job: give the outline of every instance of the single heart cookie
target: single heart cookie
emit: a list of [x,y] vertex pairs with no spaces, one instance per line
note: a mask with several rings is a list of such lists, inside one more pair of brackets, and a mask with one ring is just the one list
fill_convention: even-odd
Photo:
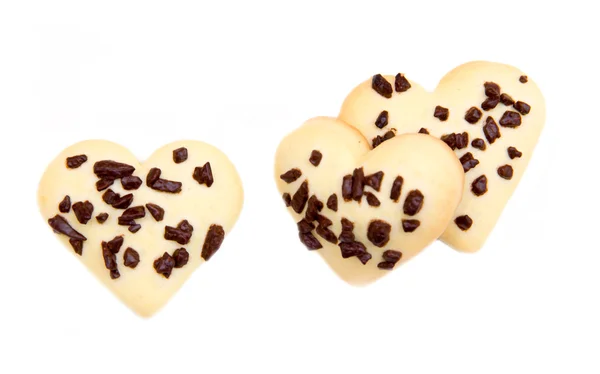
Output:
[[226,233],[230,232],[239,215],[243,201],[242,185],[235,167],[221,151],[205,143],[194,141],[181,141],[170,144],[158,150],[142,164],[125,147],[106,141],[92,140],[78,143],[64,150],[48,167],[39,185],[38,200],[41,213],[62,242],[112,291],[127,305],[141,316],[150,316],[162,307],[200,264],[211,258],[220,247]]
[[397,134],[412,133],[426,133],[441,139],[453,150],[464,168],[465,181],[462,201],[455,213],[452,222],[441,237],[443,241],[458,250],[472,252],[481,248],[524,173],[545,122],[545,103],[542,95],[535,83],[516,68],[503,64],[487,62],[471,62],[458,67],[446,75],[432,94],[402,75],[390,76],[375,75],[355,88],[344,101],[339,118],[357,129],[369,140],[373,148]]
[[321,117],[310,120],[282,140],[276,153],[275,174],[278,188],[288,209],[297,224],[300,240],[308,249],[316,250],[342,279],[353,284],[364,284],[374,281],[417,254],[439,236],[451,220],[462,195],[464,176],[461,164],[443,142],[431,136],[416,134],[399,136],[372,150],[367,141],[357,130],[341,121],[331,118]]

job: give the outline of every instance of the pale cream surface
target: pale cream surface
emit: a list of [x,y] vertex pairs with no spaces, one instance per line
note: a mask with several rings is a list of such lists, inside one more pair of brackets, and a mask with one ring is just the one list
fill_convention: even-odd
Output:
[[[334,118],[321,117],[310,120],[283,139],[278,148],[275,161],[275,177],[279,191],[293,195],[304,180],[308,180],[309,196],[314,195],[325,204],[332,192],[338,195],[338,211],[334,212],[325,206],[320,213],[334,222],[330,228],[338,237],[341,231],[341,218],[346,218],[353,222],[356,240],[363,243],[373,258],[364,266],[356,257],[342,259],[340,247],[325,240],[314,231],[312,232],[324,247],[317,251],[340,277],[351,284],[359,285],[368,284],[390,272],[378,268],[377,264],[382,261],[382,253],[388,249],[400,250],[403,255],[395,269],[418,253],[436,239],[444,230],[461,198],[464,178],[461,165],[451,151],[442,141],[426,135],[410,134],[396,137],[372,151],[365,139],[357,130]],[[368,206],[365,195],[360,203],[355,201],[345,202],[341,193],[342,178],[358,167],[364,167],[365,176],[380,171],[384,172],[380,193],[365,185],[365,191],[374,193],[381,202],[379,207]],[[382,248],[374,246],[367,237],[368,224],[376,218],[391,223],[390,241]],[[414,216],[408,216],[403,213],[403,205],[408,192],[414,189],[420,190],[425,195],[422,210]],[[401,196],[396,203],[389,198],[393,181],[399,175],[404,178]],[[407,234],[403,231],[401,221],[403,219],[419,219],[422,223],[416,231]],[[302,170],[302,177],[289,184],[281,179],[280,175],[293,168]],[[313,150],[319,150],[323,156],[317,168],[308,161]],[[295,223],[303,219],[306,209],[299,214],[289,207]]]
[[[432,136],[439,138],[444,134],[468,132],[469,136],[469,147],[455,150],[457,158],[469,152],[481,163],[466,173],[463,198],[453,217],[468,215],[473,219],[473,226],[467,231],[462,231],[452,220],[441,237],[444,242],[460,251],[474,252],[482,247],[519,182],[531,157],[545,122],[545,101],[540,91],[531,78],[524,84],[518,81],[523,72],[511,66],[497,63],[478,61],[459,66],[446,75],[433,93],[428,92],[416,83],[409,80],[412,86],[408,91],[400,93],[395,92],[389,100],[371,89],[371,78],[357,86],[346,98],[340,111],[339,118],[357,128],[369,141],[377,135],[382,135],[391,128],[396,129],[398,134],[418,132],[422,128],[426,128]],[[532,106],[529,114],[521,115],[522,123],[518,128],[501,127],[499,121],[506,110],[516,111],[512,106],[508,107],[500,103],[491,111],[483,111],[480,104],[486,99],[484,92],[484,82],[494,82],[500,86],[501,92],[509,94],[515,101],[522,101]],[[488,143],[483,132],[486,116],[492,116],[498,125],[501,137],[492,144]],[[481,175],[486,175],[488,182],[488,193],[477,198],[471,191],[471,182]],[[482,111],[482,118],[474,126],[464,119],[465,113],[473,105]],[[513,166],[514,174],[511,180],[506,180],[497,175],[497,168],[506,164]],[[376,128],[374,122],[384,109],[389,112],[389,124],[383,129]],[[449,119],[443,122],[433,116],[436,104],[449,109]],[[471,140],[481,137],[486,143],[486,150],[482,151],[471,146]],[[507,152],[509,146],[515,147],[524,154],[520,158],[510,159]],[[393,86],[395,77],[390,75],[385,77]]]
[[[211,145],[196,141],[178,141],[165,146],[158,150],[147,160],[141,164],[127,149],[117,144],[100,140],[92,140],[78,143],[66,149],[51,162],[41,180],[38,192],[39,207],[45,220],[59,214],[68,220],[72,227],[87,237],[81,258],[73,252],[66,235],[57,234],[57,238],[106,286],[137,314],[147,318],[164,306],[198,266],[204,262],[201,252],[207,230],[211,224],[222,225],[227,236],[238,218],[243,202],[243,193],[241,181],[235,167],[223,153]],[[156,222],[147,209],[145,218],[135,220],[143,227],[135,234],[130,233],[127,226],[117,226],[117,219],[123,211],[107,205],[102,199],[103,192],[96,191],[95,183],[98,179],[93,172],[94,163],[101,160],[111,160],[135,166],[134,175],[145,181],[137,191],[124,191],[119,179],[109,188],[122,195],[132,192],[135,196],[131,207],[153,203],[165,209],[164,221]],[[189,263],[182,268],[174,269],[169,279],[157,273],[153,267],[153,261],[167,251],[172,256],[174,249],[185,247],[190,254]],[[118,269],[121,275],[118,279],[111,279],[102,258],[101,242],[110,240],[119,235],[124,235],[124,242],[117,256]],[[162,169],[161,178],[183,182],[182,192],[176,194],[155,191],[145,185],[146,174],[153,166]],[[85,225],[78,222],[72,209],[69,213],[59,213],[58,205],[65,195],[69,195],[72,203],[89,200],[94,205],[93,218]],[[190,243],[183,246],[163,238],[165,225],[175,226],[184,219],[188,220],[194,229]],[[207,161],[211,164],[214,182],[210,188],[195,181],[192,177],[195,166],[203,166]],[[123,254],[129,246],[140,254],[140,262],[134,270],[123,265]],[[77,169],[67,169],[65,159],[80,154],[86,154],[89,160]],[[174,163],[172,151],[180,147],[187,147],[189,156],[188,160],[179,164]],[[95,218],[100,212],[107,212],[110,216],[104,224],[98,223]],[[226,250],[226,240],[211,260],[219,259],[219,251]]]

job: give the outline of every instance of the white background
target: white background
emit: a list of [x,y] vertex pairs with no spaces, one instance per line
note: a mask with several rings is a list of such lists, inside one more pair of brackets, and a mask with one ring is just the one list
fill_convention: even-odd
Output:
[[[597,238],[600,206],[597,189],[600,127],[597,39],[600,32],[592,1],[389,1],[366,1],[355,7],[348,1],[197,1],[193,3],[141,1],[0,1],[0,137],[1,145],[0,372],[7,373],[353,373],[600,373],[600,249]],[[459,254],[438,242],[384,279],[367,288],[354,288],[338,280],[316,253],[309,253],[297,240],[296,227],[284,209],[273,180],[273,155],[280,139],[311,116],[336,115],[347,92],[374,73],[404,73],[431,90],[446,71],[459,64],[478,59],[502,62],[519,67],[538,83],[547,99],[547,123],[529,168],[485,247],[477,254]],[[246,200],[240,220],[213,261],[201,267],[162,311],[149,321],[137,317],[100,285],[56,239],[37,212],[35,188],[47,163],[66,146],[88,138],[105,138],[129,146],[142,160],[162,144],[185,137],[213,143],[231,157],[244,181]]]

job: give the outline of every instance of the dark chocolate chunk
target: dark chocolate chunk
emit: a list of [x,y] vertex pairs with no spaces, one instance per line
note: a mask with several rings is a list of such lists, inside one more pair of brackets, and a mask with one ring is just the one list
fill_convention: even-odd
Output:
[[396,92],[404,92],[411,88],[411,85],[404,75],[400,73],[398,73],[395,77],[395,88]]
[[482,151],[486,149],[486,145],[484,140],[480,138],[476,138],[471,142],[471,146]]
[[107,243],[103,241],[101,244],[102,250],[102,254],[104,261],[106,269],[111,270],[117,270],[117,265],[116,256],[108,247]]
[[98,178],[103,179],[109,179],[114,180],[122,178],[128,176],[132,175],[135,170],[133,166],[109,160],[103,160],[95,163],[93,168],[94,172]]
[[196,167],[193,174],[193,178],[200,184],[204,184],[210,188],[214,182],[214,178],[212,172],[210,162],[206,162],[202,167]]
[[328,227],[332,225],[333,224],[332,221],[325,216],[319,214],[317,218],[317,220],[318,224],[324,227]]
[[403,231],[409,233],[414,231],[420,226],[420,222],[419,220],[411,219],[402,219],[402,223]]
[[192,233],[193,231],[193,226],[186,220],[182,220],[178,225],[178,229],[188,233]]
[[288,193],[283,193],[282,196],[282,198],[284,202],[286,207],[289,207],[291,204],[291,195]]
[[372,147],[373,149],[380,145],[383,141],[383,138],[381,136],[377,135],[376,137],[372,139]]
[[108,213],[104,212],[96,216],[96,219],[98,223],[102,224],[107,220],[109,216]]
[[114,254],[118,254],[122,245],[124,241],[124,240],[123,236],[116,236],[111,240],[107,242],[105,242],[106,247]]
[[527,115],[530,111],[531,107],[526,103],[521,101],[517,101],[513,106],[517,111],[523,115]]
[[341,242],[339,245],[341,252],[343,258],[348,258],[356,256],[360,256],[367,253],[366,248],[361,242],[351,241],[353,242]]
[[468,123],[473,124],[477,123],[481,118],[482,114],[482,112],[476,107],[471,107],[465,114],[465,119]]
[[513,175],[513,167],[507,164],[506,165],[500,166],[497,170],[498,175],[504,179],[508,180],[512,179]]
[[96,182],[96,187],[97,191],[102,191],[113,185],[114,181],[113,179],[101,179]]
[[494,143],[496,139],[500,138],[501,136],[499,129],[494,119],[490,116],[488,116],[486,120],[486,124],[483,127],[483,131],[486,138],[489,143],[492,144]]
[[151,187],[152,189],[163,192],[172,193],[177,193],[181,192],[182,183],[180,182],[172,181],[164,179],[158,179]]
[[87,162],[88,159],[86,155],[78,155],[76,156],[68,157],[66,160],[66,164],[67,168],[74,169],[80,167],[83,163]]
[[173,153],[173,161],[177,164],[184,162],[188,159],[188,152],[187,148],[183,147],[174,150]]
[[518,149],[512,146],[507,148],[507,152],[510,158],[510,159],[519,158],[522,156],[522,152],[518,151]]
[[58,210],[62,213],[69,213],[71,208],[71,201],[69,196],[67,194],[59,204],[58,206]]
[[394,201],[395,202],[397,202],[401,194],[401,191],[403,183],[403,179],[401,176],[397,176],[393,183],[390,194],[390,199]]
[[66,219],[59,215],[55,215],[54,217],[49,219],[48,223],[52,229],[56,232],[67,236],[70,238],[83,241],[87,240],[87,238],[72,228]]
[[112,205],[116,200],[120,199],[120,194],[116,193],[110,189],[109,189],[103,194],[102,198],[105,203],[109,205]]
[[76,239],[71,238],[70,237],[69,242],[75,252],[76,253],[81,256],[82,255],[83,245],[83,241]]
[[204,260],[208,261],[217,251],[220,247],[224,239],[225,233],[221,225],[214,224],[209,227],[202,249],[201,256]]
[[391,98],[393,91],[391,84],[380,74],[379,74],[372,76],[372,86],[371,84],[372,89],[376,91],[377,93],[386,98]]
[[375,126],[376,126],[381,129],[388,125],[389,116],[388,111],[385,111],[385,110],[380,113],[375,122]]
[[446,134],[441,136],[441,140],[447,144],[452,150],[456,149],[456,134],[454,133],[450,133],[452,134]]
[[394,131],[390,130],[391,131],[387,131],[383,136],[384,137],[379,136],[379,135],[374,138],[373,137],[372,144],[373,148],[375,148],[384,142],[388,140],[393,138],[396,135]]
[[467,231],[472,225],[473,222],[471,218],[467,215],[462,215],[464,216],[458,216],[454,221],[457,226],[463,231]]
[[376,207],[380,206],[380,202],[378,198],[372,193],[368,192],[365,192],[364,195],[366,196],[367,202],[370,206],[372,206]]
[[400,251],[392,250],[387,250],[383,252],[382,256],[384,260],[388,262],[397,263],[402,258],[402,254]]
[[396,135],[394,131],[390,130],[391,131],[387,131],[384,135],[382,141],[383,142],[393,138]]
[[403,208],[404,213],[410,216],[416,215],[421,209],[423,205],[424,201],[424,197],[422,193],[418,190],[411,190],[405,200]]
[[135,225],[136,223],[134,219],[129,219],[121,217],[118,217],[118,225],[124,226],[128,226]]
[[319,212],[323,209],[324,205],[315,195],[312,195],[309,199],[307,203],[307,207],[305,216],[308,221],[311,222],[317,220],[318,215],[319,217]]
[[122,178],[121,177],[121,181],[122,187],[126,190],[137,190],[143,183],[142,179],[136,176],[127,176]]
[[146,184],[148,187],[152,187],[152,186],[160,177],[162,173],[160,169],[158,168],[151,168],[148,173],[146,179]]
[[378,263],[378,268],[384,270],[391,270],[394,268],[395,264],[396,263],[391,262],[387,262],[386,261]]
[[188,244],[192,236],[193,228],[186,220],[179,222],[178,227],[165,226],[164,239],[175,241],[181,245]]
[[446,121],[449,117],[449,111],[448,109],[438,105],[438,106],[435,107],[433,116],[441,121]]
[[339,239],[341,242],[351,242],[355,240],[355,237],[353,233],[354,225],[352,222],[345,218],[342,218],[341,221],[342,230],[340,234]]
[[312,231],[316,227],[312,223],[305,219],[300,220],[302,221],[297,222],[297,226],[299,233],[308,233]]
[[315,166],[315,167],[319,166],[320,163],[322,159],[322,153],[317,150],[313,150],[309,159],[309,162]]
[[152,203],[148,203],[147,202],[146,207],[149,212],[155,220],[155,221],[159,222],[163,220],[165,212],[163,208],[158,205]]
[[428,130],[424,128],[421,128],[418,133],[425,134],[430,134]]
[[369,225],[367,235],[368,239],[377,247],[382,247],[388,243],[391,230],[391,225],[385,221],[379,220],[372,220]]
[[336,234],[328,228],[324,226],[320,225],[318,225],[316,229],[317,234],[321,236],[324,239],[334,244],[337,244],[338,240]]
[[88,201],[83,202],[78,202],[72,205],[73,212],[74,212],[77,219],[81,224],[86,224],[92,217],[93,212],[94,208],[92,204]]
[[366,252],[359,254],[357,257],[361,262],[364,266],[372,257],[372,256],[370,253]]
[[352,180],[352,198],[356,201],[361,201],[363,193],[365,183],[365,179],[363,167],[360,168],[354,169]]
[[488,111],[495,108],[498,104],[500,102],[500,98],[499,97],[491,98],[488,97],[482,102],[481,107],[483,110]]
[[308,200],[309,192],[308,181],[304,180],[298,189],[293,195],[291,205],[294,211],[299,214],[303,211]]
[[469,171],[471,169],[475,167],[479,164],[478,160],[474,158],[471,152],[466,152],[460,159],[460,161],[463,167],[463,169],[465,173]]
[[126,209],[130,206],[133,201],[134,197],[133,194],[128,194],[121,197],[118,197],[111,205],[113,208],[118,209]]
[[487,178],[485,175],[481,175],[473,181],[471,185],[471,192],[477,196],[481,196],[487,192]]
[[519,81],[524,84],[525,83],[529,82],[528,81],[528,77],[526,75],[522,75],[521,77],[520,75]]
[[458,149],[462,149],[467,147],[468,145],[469,136],[467,132],[463,132],[462,134],[456,134],[455,138],[456,144],[456,148]]
[[382,179],[383,179],[384,173],[381,171],[376,172],[376,173],[366,176],[365,180],[365,184],[370,187],[377,191],[380,191]]
[[175,265],[175,261],[172,256],[165,252],[162,257],[159,258],[154,261],[153,266],[157,273],[163,275],[167,280],[170,276]]
[[501,118],[499,122],[500,126],[506,127],[515,128],[521,125],[521,116],[519,113],[512,111],[506,111]]
[[[137,207],[132,207],[125,210],[119,218],[119,224],[122,225],[121,221],[122,222],[129,221],[133,221],[133,220],[145,217],[145,211],[144,206],[135,206]],[[131,223],[127,224],[124,225],[130,225]]]
[[137,251],[130,247],[128,247],[125,251],[123,257],[124,262],[124,266],[132,268],[136,268],[136,267],[140,261],[139,253]]
[[514,99],[509,95],[505,93],[502,93],[500,97],[500,100],[502,104],[506,106],[510,106],[514,104]]
[[115,270],[110,270],[110,275],[111,279],[116,279],[120,277],[120,273],[118,269],[113,269]]
[[329,209],[333,211],[337,212],[338,208],[338,199],[336,194],[335,193],[331,195],[330,195],[328,199],[326,204]]
[[484,91],[486,96],[490,98],[497,98],[500,96],[501,90],[498,84],[497,84],[493,82],[485,82],[484,85]]
[[297,169],[298,168],[294,168],[279,176],[281,179],[287,183],[291,183],[297,180],[302,174],[301,170]]
[[310,250],[317,250],[322,248],[321,244],[318,240],[312,233],[308,232],[309,233],[299,233],[299,238],[302,243]]
[[180,248],[176,250],[175,250],[172,257],[174,258],[175,262],[175,268],[181,268],[187,264],[189,260],[189,254],[185,248]]
[[342,188],[342,196],[345,201],[350,201],[352,198],[352,194],[353,188],[352,184],[353,180],[353,176],[351,175],[347,175],[343,177]]

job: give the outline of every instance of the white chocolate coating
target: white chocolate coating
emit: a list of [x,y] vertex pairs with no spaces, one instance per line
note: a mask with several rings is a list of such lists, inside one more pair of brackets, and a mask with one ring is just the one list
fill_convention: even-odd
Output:
[[[333,212],[326,205],[320,213],[334,222],[330,228],[338,237],[341,231],[341,218],[346,218],[353,222],[355,239],[364,244],[373,258],[364,265],[356,257],[342,258],[340,247],[327,241],[313,231],[323,248],[316,250],[342,279],[352,284],[363,285],[372,282],[390,272],[377,267],[385,250],[392,249],[402,251],[402,257],[394,269],[414,256],[440,236],[461,199],[464,177],[461,165],[446,144],[430,136],[418,134],[408,134],[389,140],[374,150],[370,150],[366,140],[357,130],[334,118],[320,117],[310,120],[283,139],[278,148],[275,161],[275,177],[279,191],[293,195],[304,180],[308,180],[309,196],[314,195],[325,204],[329,196],[334,193],[338,195],[338,212]],[[364,195],[360,203],[355,201],[345,202],[342,197],[341,188],[344,175],[352,174],[354,169],[363,166],[365,176],[379,171],[385,172],[379,193],[367,185],[364,190],[375,194],[382,204],[377,207],[369,206]],[[367,237],[368,224],[376,218],[391,223],[390,241],[382,248],[374,246]],[[425,197],[423,206],[419,213],[411,217],[403,214],[403,205],[408,192],[414,189],[420,190]],[[394,179],[399,175],[405,178],[401,195],[397,203],[390,199],[390,192]],[[420,220],[421,224],[413,233],[404,233],[401,222],[403,218]],[[303,175],[292,183],[287,183],[279,176],[292,168],[299,168]],[[313,149],[322,152],[322,160],[316,167],[308,161]],[[297,223],[304,217],[307,208],[299,215],[289,207],[289,211]]]
[[[371,78],[355,88],[344,101],[338,118],[358,129],[369,140],[393,128],[400,134],[417,132],[422,128],[426,128],[432,136],[439,138],[444,134],[468,132],[469,136],[468,147],[455,150],[457,158],[470,151],[480,163],[465,174],[463,199],[454,216],[468,215],[473,221],[472,227],[466,231],[459,229],[453,219],[440,239],[459,251],[474,252],[481,248],[519,182],[527,166],[545,122],[545,101],[536,84],[529,78],[527,83],[520,83],[519,78],[524,74],[514,67],[497,63],[477,61],[459,66],[446,75],[433,93],[429,93],[416,83],[409,80],[412,86],[407,92],[394,92],[389,100],[371,89]],[[481,109],[481,104],[486,98],[484,91],[484,82],[493,82],[499,85],[502,93],[507,93],[516,101],[522,101],[532,106],[529,114],[521,115],[522,123],[518,128],[501,127],[499,123],[504,112],[508,110],[517,111],[512,107],[499,103],[494,109],[487,111]],[[501,137],[491,144],[484,138],[483,127],[487,116],[492,116],[498,125]],[[486,175],[488,192],[478,198],[471,191],[472,181],[482,175]],[[468,123],[464,118],[466,110],[474,106],[482,111],[482,118],[475,124]],[[383,109],[389,112],[389,124],[381,130],[373,124]],[[506,164],[511,165],[514,172],[512,180],[505,180],[498,175],[497,168]],[[443,122],[433,116],[434,108],[438,105],[449,109],[449,119]],[[471,141],[476,138],[482,138],[486,144],[486,150],[482,151],[471,146]],[[513,146],[523,153],[520,158],[510,159],[506,149]],[[394,85],[394,76],[385,76],[388,82]]]
[[[44,221],[58,214],[67,219],[71,226],[88,238],[84,243],[82,257],[75,254],[66,235],[56,235],[70,251],[106,286],[139,315],[147,317],[159,310],[183,284],[197,267],[205,261],[201,257],[201,251],[208,228],[212,224],[222,225],[226,235],[230,232],[239,215],[243,202],[243,193],[241,181],[235,167],[223,153],[211,145],[196,141],[178,141],[165,146],[158,150],[142,164],[125,147],[107,141],[92,140],[78,143],[66,149],[51,162],[41,180],[38,192],[38,202]],[[96,190],[95,183],[98,179],[93,170],[94,163],[101,160],[111,160],[128,164],[136,168],[133,175],[141,178],[144,182],[138,190],[125,192],[119,179],[109,188],[120,194],[134,193],[132,207],[154,202],[165,210],[162,222],[156,222],[146,208],[146,217],[135,220],[143,227],[135,234],[130,233],[127,226],[118,226],[117,219],[124,211],[113,208],[102,200],[102,193]],[[153,267],[153,261],[167,251],[172,256],[174,249],[185,247],[189,254],[189,262],[183,268],[174,268],[169,279],[157,273]],[[104,263],[101,247],[101,241],[109,241],[119,235],[124,235],[124,243],[116,257],[121,278],[111,279]],[[69,213],[59,213],[58,206],[65,195],[69,195],[72,203],[89,200],[94,206],[92,218],[86,225],[78,223],[72,208]],[[156,191],[146,186],[146,175],[153,166],[162,169],[162,178],[183,183],[182,191],[177,194]],[[174,227],[186,218],[194,229],[190,243],[183,245],[164,239],[164,229],[166,225]],[[195,166],[202,166],[210,161],[214,178],[213,186],[200,185],[192,176]],[[129,246],[139,253],[140,261],[135,269],[123,266],[123,254]],[[65,158],[85,153],[89,160],[76,169],[66,168]],[[172,151],[180,147],[186,147],[189,155],[188,160],[177,165],[173,160]],[[107,212],[110,216],[104,224],[98,223],[95,217],[102,212]],[[211,260],[219,257],[217,252]]]

